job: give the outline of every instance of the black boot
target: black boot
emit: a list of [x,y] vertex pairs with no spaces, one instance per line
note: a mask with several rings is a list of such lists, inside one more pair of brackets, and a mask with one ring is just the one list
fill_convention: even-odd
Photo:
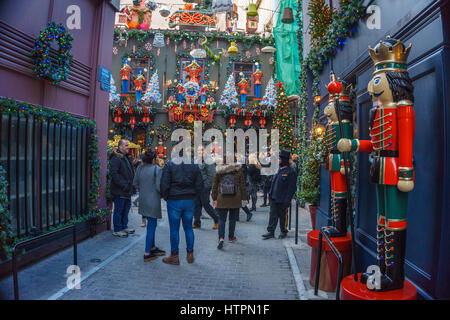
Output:
[[347,199],[334,199],[334,204],[332,209],[333,213],[333,226],[329,227],[328,232],[330,237],[343,237],[347,235],[346,213],[347,213]]
[[[385,228],[384,225],[377,225],[377,257],[378,265],[380,269],[380,272],[383,276],[386,272],[385,258],[384,249],[384,240],[385,236],[384,231]],[[361,275],[360,282],[364,284],[366,284],[368,278],[371,274],[366,273],[362,273]]]
[[406,229],[403,230],[393,231],[385,229],[385,258],[386,270],[384,275],[381,275],[381,283],[379,289],[375,288],[374,291],[384,292],[403,288],[404,282],[404,265],[406,242]]

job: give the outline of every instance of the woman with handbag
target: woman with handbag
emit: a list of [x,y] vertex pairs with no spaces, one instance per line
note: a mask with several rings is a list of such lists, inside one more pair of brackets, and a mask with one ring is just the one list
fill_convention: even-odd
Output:
[[155,235],[157,223],[157,219],[162,218],[161,209],[160,180],[161,182],[162,169],[156,163],[156,153],[152,149],[148,149],[142,158],[142,164],[137,169],[133,182],[134,186],[139,192],[140,197],[139,202],[139,214],[146,218],[147,222],[147,226],[146,245],[144,257],[144,262],[150,261],[155,259],[159,256],[164,256],[166,252],[156,247],[155,242]]
[[216,173],[213,180],[212,193],[213,205],[216,209],[219,215],[219,225],[218,232],[219,238],[218,249],[222,249],[224,244],[225,230],[227,216],[229,213],[229,227],[228,238],[229,242],[234,242],[238,239],[234,235],[237,217],[244,201],[247,201],[247,193],[245,181],[241,168],[241,164],[230,164],[218,165],[216,169]]

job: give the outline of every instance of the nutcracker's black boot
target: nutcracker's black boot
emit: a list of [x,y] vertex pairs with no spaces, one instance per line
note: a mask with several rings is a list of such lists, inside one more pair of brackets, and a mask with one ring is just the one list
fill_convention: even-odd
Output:
[[[384,244],[384,240],[385,236],[384,231],[385,228],[384,225],[377,225],[377,259],[381,274],[385,274],[386,272],[385,257],[384,251],[385,249]],[[369,274],[365,272],[361,274],[360,282],[364,284],[366,284],[368,277],[372,274]]]
[[397,231],[385,230],[385,255],[386,273],[381,276],[379,288],[374,287],[374,291],[384,292],[403,288],[404,280],[404,264],[406,241],[406,229]]
[[343,237],[347,235],[346,215],[347,211],[347,199],[337,199],[333,201],[334,203],[332,210],[333,210],[333,225],[328,228],[328,233],[330,237]]

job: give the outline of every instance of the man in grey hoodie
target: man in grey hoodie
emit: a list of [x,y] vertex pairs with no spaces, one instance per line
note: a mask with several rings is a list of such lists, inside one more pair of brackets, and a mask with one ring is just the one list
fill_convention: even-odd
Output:
[[[213,229],[217,229],[219,220],[218,214],[215,209],[211,206],[210,202],[210,198],[211,190],[216,169],[215,163],[211,164],[206,164],[203,160],[202,163],[198,165],[203,179],[203,184],[204,188],[196,200],[194,216],[193,228],[201,228],[201,220],[202,208],[204,208],[214,221]],[[197,152],[198,156],[204,159],[205,155],[205,151],[203,146],[199,146]]]

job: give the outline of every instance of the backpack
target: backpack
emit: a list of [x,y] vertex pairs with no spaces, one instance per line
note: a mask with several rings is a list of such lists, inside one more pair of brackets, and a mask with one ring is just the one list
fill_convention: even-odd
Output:
[[222,177],[220,184],[220,193],[223,195],[235,195],[236,193],[236,187],[234,178],[234,174],[230,173],[232,174],[227,174]]

